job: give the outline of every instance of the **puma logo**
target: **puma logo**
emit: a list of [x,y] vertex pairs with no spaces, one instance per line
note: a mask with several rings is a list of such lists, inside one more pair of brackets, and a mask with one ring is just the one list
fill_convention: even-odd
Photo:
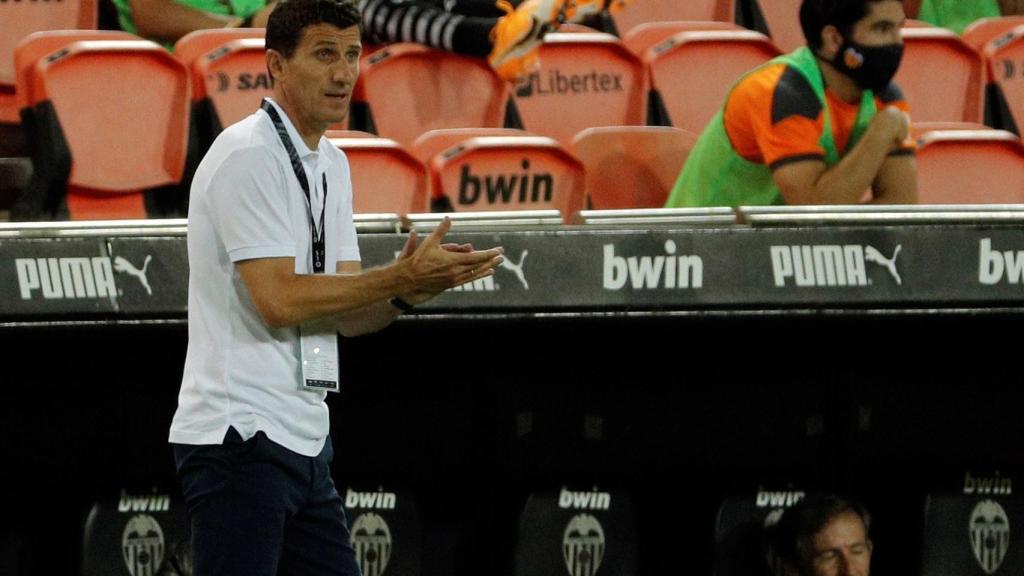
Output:
[[517,277],[525,289],[529,291],[529,286],[527,281],[523,272],[523,264],[528,254],[528,250],[524,250],[521,255],[518,263],[514,263],[507,255],[500,266],[513,272]]
[[120,256],[114,257],[113,267],[116,272],[128,274],[137,278],[145,289],[148,295],[152,296],[152,290],[149,284],[146,276],[146,272],[152,258],[151,255],[147,255],[141,270],[136,268],[126,259]]
[[864,251],[864,258],[868,261],[882,266],[888,270],[895,280],[898,286],[902,284],[901,278],[896,268],[895,263],[902,246],[897,244],[893,255],[890,259],[885,258],[881,252],[871,246],[865,246]]

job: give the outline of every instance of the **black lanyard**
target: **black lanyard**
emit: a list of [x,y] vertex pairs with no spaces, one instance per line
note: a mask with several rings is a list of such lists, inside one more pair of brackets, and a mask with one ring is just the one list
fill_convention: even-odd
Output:
[[310,223],[312,259],[314,273],[325,273],[325,211],[327,203],[327,188],[326,173],[322,174],[323,200],[319,221],[319,231],[313,217],[309,185],[303,165],[291,140],[277,110],[268,100],[264,99],[260,108],[270,116],[278,135],[288,154],[295,175],[305,194],[308,218]]

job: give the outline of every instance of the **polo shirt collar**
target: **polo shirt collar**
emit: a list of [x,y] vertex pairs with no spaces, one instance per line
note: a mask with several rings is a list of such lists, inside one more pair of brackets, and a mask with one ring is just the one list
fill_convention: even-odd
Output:
[[271,98],[268,97],[265,99],[271,103],[281,116],[282,121],[299,157],[305,159],[312,154],[316,154],[319,150],[312,150],[308,147],[295,127],[287,113]]

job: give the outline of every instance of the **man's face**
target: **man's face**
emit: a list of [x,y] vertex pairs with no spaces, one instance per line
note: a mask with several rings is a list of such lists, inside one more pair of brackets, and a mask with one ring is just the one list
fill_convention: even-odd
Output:
[[331,24],[322,23],[306,27],[291,58],[278,57],[279,69],[275,71],[275,79],[291,104],[296,108],[295,112],[306,127],[321,129],[330,124],[344,120],[347,116],[352,91],[359,74],[360,34],[357,26],[341,29]]
[[808,568],[808,572],[814,576],[869,576],[872,544],[867,538],[864,524],[858,515],[852,512],[846,512],[834,518],[812,538],[804,555]]
[[906,20],[906,16],[901,2],[893,0],[885,0],[880,2],[869,2],[867,15],[856,23],[852,30],[852,41],[865,46],[878,46],[902,43],[901,29]]

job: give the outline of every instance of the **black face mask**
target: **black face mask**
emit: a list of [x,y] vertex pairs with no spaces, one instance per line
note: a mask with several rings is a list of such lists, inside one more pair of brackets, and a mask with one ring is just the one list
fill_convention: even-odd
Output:
[[899,68],[904,49],[903,44],[889,44],[877,46],[865,46],[846,39],[832,62],[835,68],[852,79],[863,88],[878,92],[884,90],[889,84]]

